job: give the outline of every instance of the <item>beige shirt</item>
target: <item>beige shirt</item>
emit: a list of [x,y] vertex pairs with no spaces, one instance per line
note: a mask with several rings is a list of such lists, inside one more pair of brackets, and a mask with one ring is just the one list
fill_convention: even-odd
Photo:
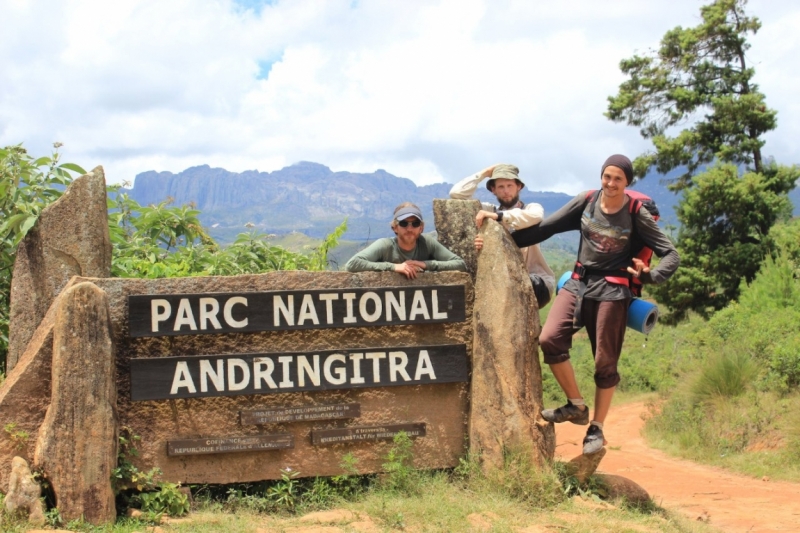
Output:
[[[511,232],[533,226],[540,223],[544,217],[544,208],[539,204],[533,203],[509,209],[504,209],[489,203],[481,202],[483,209],[493,212],[503,211],[503,217],[502,224]],[[555,294],[555,275],[546,262],[538,244],[524,248],[520,248],[528,273],[538,275],[547,285],[551,294],[551,299]],[[449,194],[452,199],[468,200],[472,198],[478,186],[483,179],[478,173],[467,177],[452,186]]]

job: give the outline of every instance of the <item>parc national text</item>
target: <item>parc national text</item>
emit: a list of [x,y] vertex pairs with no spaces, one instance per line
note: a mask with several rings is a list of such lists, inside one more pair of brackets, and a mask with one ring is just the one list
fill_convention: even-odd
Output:
[[257,292],[229,294],[218,293],[165,295],[137,295],[129,297],[129,324],[131,337],[188,335],[256,331],[370,326],[451,322],[464,321],[464,286],[422,286],[420,287]]

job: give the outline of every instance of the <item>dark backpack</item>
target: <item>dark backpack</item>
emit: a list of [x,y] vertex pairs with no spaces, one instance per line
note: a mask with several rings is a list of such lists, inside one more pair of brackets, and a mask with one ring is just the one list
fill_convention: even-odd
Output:
[[[644,244],[636,231],[636,217],[633,215],[638,213],[641,208],[645,208],[651,215],[653,219],[657,221],[661,215],[653,199],[646,195],[637,191],[626,189],[625,192],[631,199],[629,206],[629,211],[632,216],[631,246],[633,257],[639,259],[647,266],[649,266],[653,255],[653,250]],[[584,211],[594,212],[594,207],[600,194],[600,190],[589,191],[586,198],[587,204]],[[642,282],[637,278],[630,276],[631,280],[630,289],[634,297],[641,297],[642,293]]]

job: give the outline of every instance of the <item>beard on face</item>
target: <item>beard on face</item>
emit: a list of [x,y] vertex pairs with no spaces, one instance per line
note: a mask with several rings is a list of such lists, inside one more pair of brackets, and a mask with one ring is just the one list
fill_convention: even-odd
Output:
[[509,209],[515,207],[519,202],[519,195],[515,195],[510,201],[506,202],[501,199],[498,197],[497,199],[500,205],[503,209]]

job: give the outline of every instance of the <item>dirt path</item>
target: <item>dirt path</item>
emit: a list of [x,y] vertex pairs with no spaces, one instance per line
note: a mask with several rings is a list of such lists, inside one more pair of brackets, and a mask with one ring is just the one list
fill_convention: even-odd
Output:
[[[658,504],[665,508],[678,509],[691,518],[704,520],[725,532],[800,532],[800,484],[787,482],[765,481],[730,473],[716,467],[706,466],[671,457],[660,451],[649,448],[640,434],[643,423],[641,415],[646,410],[642,402],[612,407],[606,424],[607,454],[600,465],[599,471],[624,476],[636,482],[646,489]],[[586,427],[560,423],[557,427],[557,457],[567,460],[579,455]]]

